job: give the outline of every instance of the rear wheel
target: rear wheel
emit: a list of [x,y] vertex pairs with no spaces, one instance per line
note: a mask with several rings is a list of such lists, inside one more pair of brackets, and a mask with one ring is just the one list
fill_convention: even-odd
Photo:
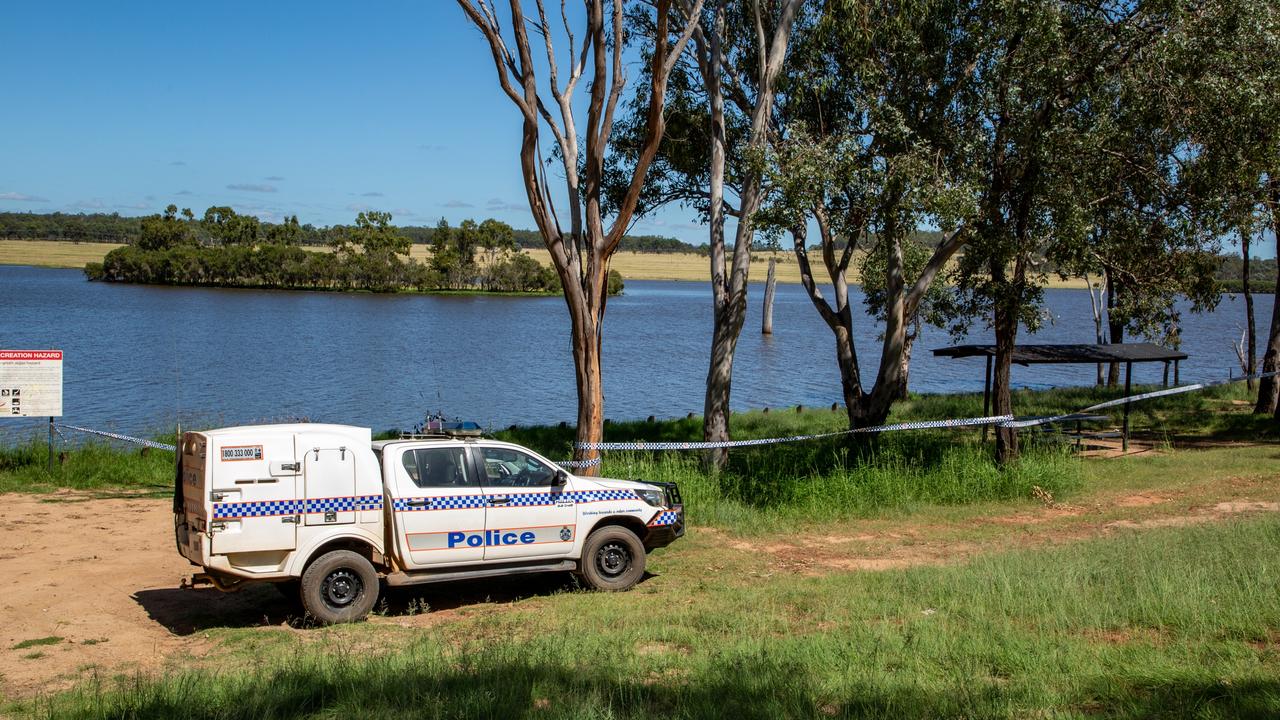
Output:
[[303,574],[301,581],[301,598],[304,610],[323,624],[354,622],[364,619],[373,608],[379,593],[379,582],[377,574],[370,562],[360,554],[347,550],[336,550],[325,554],[313,562]]
[[587,538],[580,563],[579,573],[588,586],[594,589],[606,591],[624,591],[634,586],[644,574],[646,558],[644,547],[640,540],[632,531],[620,526],[606,526],[595,531]]

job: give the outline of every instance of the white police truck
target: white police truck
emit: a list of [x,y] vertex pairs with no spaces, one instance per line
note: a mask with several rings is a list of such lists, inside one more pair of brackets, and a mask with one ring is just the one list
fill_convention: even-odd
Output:
[[523,446],[479,437],[419,436],[373,442],[370,429],[328,424],[284,424],[238,427],[182,434],[173,501],[178,552],[202,570],[192,579],[228,592],[251,582],[270,582],[299,597],[307,613],[324,623],[362,620],[375,605],[382,583],[397,586],[550,571],[573,571],[591,588],[614,591],[630,589],[643,575],[647,553],[684,535],[684,516],[676,484],[577,477]]

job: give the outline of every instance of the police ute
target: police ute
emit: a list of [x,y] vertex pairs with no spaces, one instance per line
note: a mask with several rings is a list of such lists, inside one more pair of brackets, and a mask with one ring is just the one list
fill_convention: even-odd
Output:
[[613,591],[628,590],[643,576],[647,552],[669,544],[685,533],[680,493],[674,483],[649,483],[575,476],[525,447],[482,437],[442,434],[373,442],[369,428],[307,423],[237,427],[182,434],[173,501],[178,552],[201,569],[192,580],[229,592],[252,582],[268,582],[300,600],[307,613],[325,624],[362,620],[375,605],[382,581],[392,587],[547,571],[572,571],[590,588]]

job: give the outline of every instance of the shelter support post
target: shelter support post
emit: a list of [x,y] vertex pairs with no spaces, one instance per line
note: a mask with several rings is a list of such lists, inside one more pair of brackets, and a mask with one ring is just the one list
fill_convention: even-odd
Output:
[[[983,416],[986,417],[990,416],[991,391],[993,364],[993,357],[987,354],[983,399]],[[989,425],[983,425],[982,432],[982,441],[985,443],[987,439],[989,429]]]
[[1180,385],[1180,360],[1174,360],[1174,385],[1176,386]]
[[[1127,452],[1129,439],[1131,403],[1126,402],[1124,406],[1123,417],[1122,448],[1122,452]],[[1132,368],[1132,362],[1127,362],[1125,373],[1125,396],[1128,397],[1130,393]]]
[[47,446],[48,450],[48,471],[52,473],[54,465],[54,434],[55,430],[53,417],[48,417],[48,442]]
[[1164,361],[1163,379],[1162,384],[1165,388],[1169,387],[1170,361]]

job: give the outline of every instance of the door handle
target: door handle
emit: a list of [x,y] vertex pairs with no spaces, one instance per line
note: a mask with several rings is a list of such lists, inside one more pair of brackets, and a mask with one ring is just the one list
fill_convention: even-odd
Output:
[[510,498],[506,496],[496,496],[498,497],[491,496],[489,499],[489,503],[492,505],[496,505],[507,504],[510,502]]
[[406,506],[415,507],[424,507],[430,504],[430,499],[411,499],[406,502]]

